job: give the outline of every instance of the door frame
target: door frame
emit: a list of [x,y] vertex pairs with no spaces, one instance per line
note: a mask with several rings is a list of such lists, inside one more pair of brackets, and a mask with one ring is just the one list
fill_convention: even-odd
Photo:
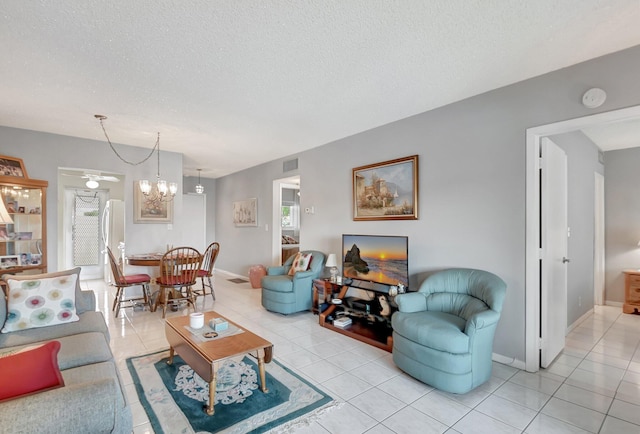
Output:
[[530,128],[526,130],[526,178],[525,275],[525,370],[529,372],[535,372],[539,371],[540,329],[540,273],[538,241],[540,236],[540,165],[539,160],[541,139],[546,136],[560,134],[578,130],[596,124],[604,124],[610,122],[632,119],[640,117],[640,105],[628,108],[611,111]]

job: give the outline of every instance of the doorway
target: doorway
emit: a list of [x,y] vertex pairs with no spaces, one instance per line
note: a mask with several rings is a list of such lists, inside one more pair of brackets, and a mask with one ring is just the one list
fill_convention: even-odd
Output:
[[540,227],[541,219],[540,166],[540,154],[541,142],[544,137],[576,131],[590,126],[640,118],[640,106],[629,108],[546,125],[528,129],[526,133],[526,248],[525,271],[525,369],[530,372],[537,372],[540,367],[540,352],[541,308],[540,275],[541,271],[539,242],[541,235]]
[[284,263],[288,257],[298,252],[299,250],[301,232],[300,205],[300,176],[294,176],[287,178],[279,179],[273,181],[273,206],[272,229],[273,238],[272,241],[272,259],[274,265],[280,265]]
[[108,198],[108,192],[99,190],[84,190],[73,188],[66,188],[64,196],[64,243],[65,247],[64,268],[68,269],[81,266],[83,279],[102,279],[104,267],[102,261],[102,252],[104,248],[102,237],[101,218],[105,204]]
[[[103,237],[106,233],[104,212],[108,202],[124,202],[124,175],[88,169],[63,167],[58,169],[58,195],[59,211],[57,252],[59,260],[59,266],[68,269],[78,266],[82,268],[81,279],[102,279],[108,276],[108,261],[105,253],[105,241]],[[118,240],[124,242],[124,208],[122,205],[121,212],[109,214],[114,225],[109,230],[115,234],[116,227],[121,235]],[[111,245],[116,257],[118,253]]]

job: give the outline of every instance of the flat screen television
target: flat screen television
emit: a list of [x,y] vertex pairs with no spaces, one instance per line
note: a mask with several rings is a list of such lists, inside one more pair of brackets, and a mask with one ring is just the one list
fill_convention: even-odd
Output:
[[352,281],[351,286],[366,289],[370,289],[388,292],[388,286],[402,283],[407,289],[409,284],[408,273],[408,236],[362,235],[342,234],[342,262],[343,278]]

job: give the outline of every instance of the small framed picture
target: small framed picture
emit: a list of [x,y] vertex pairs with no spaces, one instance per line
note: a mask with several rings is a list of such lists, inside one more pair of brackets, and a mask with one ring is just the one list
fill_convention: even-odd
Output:
[[31,265],[32,261],[32,254],[30,253],[21,253],[20,256],[20,265],[22,266],[26,266]]
[[6,208],[8,213],[16,213],[19,208],[17,202],[13,200],[8,200],[6,204]]
[[17,158],[13,157],[4,156],[0,156],[0,176],[7,176],[23,178],[28,178],[22,159]]
[[20,266],[20,257],[17,255],[8,255],[6,256],[0,256],[0,269],[6,269]]
[[17,240],[31,240],[32,238],[32,232],[15,232],[14,239]]
[[42,256],[41,254],[31,253],[30,256],[30,265],[41,265],[42,263]]
[[18,213],[25,213],[25,208],[24,206],[20,206],[18,209]]

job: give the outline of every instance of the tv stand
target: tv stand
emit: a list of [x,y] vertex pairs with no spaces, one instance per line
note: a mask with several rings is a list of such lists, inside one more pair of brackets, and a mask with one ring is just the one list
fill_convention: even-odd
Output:
[[[345,297],[350,286],[343,284],[336,298],[342,300],[343,304],[331,304],[323,311],[319,315],[319,324],[324,327],[366,343],[385,350],[391,352],[393,344],[391,322],[391,315],[396,309],[395,305],[389,297],[388,291],[379,291],[373,288],[367,289],[359,287],[354,287],[360,290],[374,292],[376,297],[383,296],[390,306],[391,312],[386,315],[380,315],[380,312],[374,312],[369,309],[368,300],[361,300]],[[333,321],[337,318],[343,316],[349,316],[353,322],[344,328],[338,327],[333,325]],[[325,301],[331,303],[331,299]],[[347,304],[347,299],[351,302]]]

